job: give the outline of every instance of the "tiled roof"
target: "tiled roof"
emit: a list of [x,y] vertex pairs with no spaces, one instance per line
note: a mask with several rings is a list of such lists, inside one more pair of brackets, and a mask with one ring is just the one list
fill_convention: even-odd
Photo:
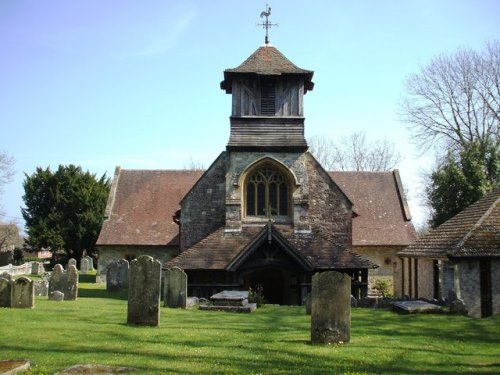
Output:
[[[188,270],[203,269],[225,269],[235,258],[239,256],[260,233],[268,227],[265,223],[261,226],[244,226],[240,232],[225,232],[224,228],[220,228],[207,237],[165,264],[166,268],[177,267]],[[323,239],[318,234],[300,235],[293,234],[293,230],[283,227],[277,227],[273,226],[273,230],[278,232],[279,236],[286,239],[289,244],[294,247],[294,251],[309,262],[314,269],[349,268],[375,268],[375,265],[357,254],[346,249],[342,249]]]
[[305,90],[312,90],[314,85],[311,81],[313,75],[313,71],[299,68],[288,59],[275,47],[269,45],[265,45],[260,47],[241,64],[237,68],[227,69],[224,72],[224,81],[221,82],[221,88],[226,90],[228,93],[231,92],[231,77],[235,74],[248,73],[262,75],[272,75],[293,74],[304,75],[306,80],[305,85]]
[[136,245],[153,246],[178,245],[178,225],[173,222],[172,216],[180,207],[180,201],[202,175],[203,171],[173,170],[127,170],[117,168],[114,178],[106,212],[106,216],[96,245]]
[[500,188],[497,188],[464,210],[419,239],[398,254],[405,256],[450,257],[500,257]]
[[353,219],[353,246],[408,246],[416,237],[415,230],[412,223],[405,197],[399,182],[399,174],[397,170],[390,172],[348,172],[338,171],[329,173],[334,182],[339,186],[354,204],[353,210],[358,216]]

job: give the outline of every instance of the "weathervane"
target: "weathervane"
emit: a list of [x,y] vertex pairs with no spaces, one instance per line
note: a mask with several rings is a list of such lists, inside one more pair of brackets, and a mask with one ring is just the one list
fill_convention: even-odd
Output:
[[265,29],[266,29],[265,44],[269,44],[269,40],[268,33],[269,29],[273,26],[278,26],[278,24],[274,24],[269,21],[268,17],[270,16],[271,12],[271,8],[266,3],[266,10],[262,12],[261,11],[260,17],[263,18],[265,17],[265,21],[256,25],[261,26]]

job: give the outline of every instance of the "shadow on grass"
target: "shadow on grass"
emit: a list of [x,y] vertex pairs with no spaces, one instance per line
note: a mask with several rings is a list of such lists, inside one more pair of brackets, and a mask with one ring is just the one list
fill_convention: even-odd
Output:
[[89,298],[102,298],[122,300],[128,300],[128,289],[124,289],[119,291],[113,292],[108,292],[107,290],[99,288],[79,288],[78,293],[78,297]]

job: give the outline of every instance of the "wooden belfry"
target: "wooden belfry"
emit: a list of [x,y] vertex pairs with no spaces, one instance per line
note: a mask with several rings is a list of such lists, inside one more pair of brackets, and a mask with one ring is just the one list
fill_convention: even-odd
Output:
[[278,24],[274,24],[268,20],[271,13],[271,9],[266,3],[266,10],[261,12],[260,17],[263,18],[265,17],[265,21],[261,23],[258,24],[258,26],[262,26],[266,31],[265,40],[265,45],[269,44],[269,37],[268,33],[269,29],[273,26],[278,26]]

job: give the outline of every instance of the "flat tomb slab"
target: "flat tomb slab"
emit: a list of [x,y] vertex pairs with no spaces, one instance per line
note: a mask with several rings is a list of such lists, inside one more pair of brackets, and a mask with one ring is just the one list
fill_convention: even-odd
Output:
[[399,311],[407,313],[438,313],[442,312],[442,307],[438,305],[423,301],[419,300],[414,301],[396,301],[392,303],[393,309]]
[[224,300],[237,301],[241,301],[247,299],[248,299],[248,291],[223,291],[218,293],[211,296],[210,299],[213,300]]
[[247,303],[246,305],[240,306],[218,306],[214,305],[210,306],[200,306],[200,310],[222,311],[231,312],[236,312],[249,313],[254,311],[258,308],[257,307],[256,303]]
[[10,375],[15,374],[19,372],[23,372],[29,369],[30,367],[30,361],[28,360],[0,360],[0,374],[3,375]]

